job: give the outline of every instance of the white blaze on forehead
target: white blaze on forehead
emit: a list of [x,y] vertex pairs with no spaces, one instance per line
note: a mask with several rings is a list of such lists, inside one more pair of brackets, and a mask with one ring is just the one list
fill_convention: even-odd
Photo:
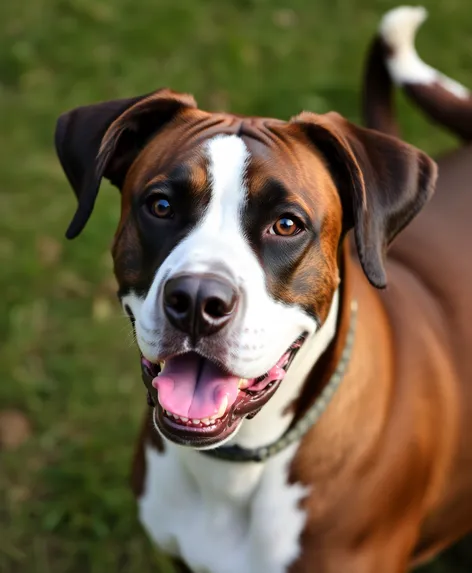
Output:
[[235,135],[228,136],[218,136],[208,142],[206,152],[209,163],[209,174],[211,190],[211,198],[208,210],[204,218],[211,223],[213,228],[229,225],[239,224],[241,210],[247,193],[244,180],[249,153],[242,139]]

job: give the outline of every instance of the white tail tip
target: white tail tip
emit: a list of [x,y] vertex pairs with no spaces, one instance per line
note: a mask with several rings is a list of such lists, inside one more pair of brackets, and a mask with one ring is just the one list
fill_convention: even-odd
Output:
[[428,16],[426,8],[419,6],[401,6],[391,10],[384,15],[380,23],[379,30],[380,35],[392,50],[399,51],[407,49],[411,49],[414,45],[415,36],[418,29]]

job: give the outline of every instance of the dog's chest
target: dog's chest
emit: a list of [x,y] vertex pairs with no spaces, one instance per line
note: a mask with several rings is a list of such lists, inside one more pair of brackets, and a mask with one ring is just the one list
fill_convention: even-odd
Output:
[[288,484],[287,469],[296,447],[289,448],[262,466],[258,464],[235,464],[213,460],[197,452],[189,452],[170,445],[163,454],[146,445],[146,471],[144,492],[139,501],[140,519],[153,541],[163,550],[182,559],[196,573],[285,573],[290,563],[298,556],[300,548],[299,541],[305,520],[304,512],[299,508],[299,502],[307,492],[300,484]]

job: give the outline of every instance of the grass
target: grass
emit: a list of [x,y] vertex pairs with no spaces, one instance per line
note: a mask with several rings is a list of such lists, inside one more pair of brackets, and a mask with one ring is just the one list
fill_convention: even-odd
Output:
[[[170,571],[146,539],[135,518],[135,508],[127,482],[132,451],[146,401],[128,325],[117,304],[108,250],[118,215],[118,192],[104,184],[93,218],[80,240],[68,243],[62,237],[76,204],[52,148],[55,120],[62,111],[93,101],[136,95],[163,86],[193,93],[202,107],[286,118],[304,109],[322,112],[335,109],[353,120],[359,120],[359,92],[364,53],[381,14],[395,4],[388,0],[232,0],[24,0],[0,3],[0,103],[2,123],[0,134],[0,377],[0,410],[19,409],[31,423],[31,435],[21,446],[0,451],[0,573],[82,573]],[[469,0],[430,0],[431,19],[419,39],[420,49],[432,63],[466,84],[472,85],[472,13]],[[453,140],[433,127],[402,100],[400,106],[405,138],[432,153],[448,147]],[[472,560],[467,568],[436,563],[434,571],[469,572]]]

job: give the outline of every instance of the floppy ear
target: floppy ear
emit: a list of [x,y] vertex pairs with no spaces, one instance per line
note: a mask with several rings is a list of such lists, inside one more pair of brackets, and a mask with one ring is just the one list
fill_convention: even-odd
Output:
[[129,168],[148,138],[185,108],[196,108],[196,103],[192,96],[185,94],[179,94],[166,89],[149,94],[127,99],[115,100],[77,108],[60,116],[56,125],[55,140],[56,150],[64,171],[78,199],[78,207],[66,234],[67,238],[72,239],[82,231],[92,212],[102,178],[105,177],[120,189]]
[[395,237],[418,213],[433,193],[437,176],[437,165],[423,152],[395,138],[376,131],[359,127],[349,122],[336,113],[321,115],[304,112],[291,121],[298,124],[325,158],[339,191],[343,208],[345,231],[353,227],[360,261],[364,271],[371,284],[378,288],[385,288],[387,281],[384,260],[387,247]]

